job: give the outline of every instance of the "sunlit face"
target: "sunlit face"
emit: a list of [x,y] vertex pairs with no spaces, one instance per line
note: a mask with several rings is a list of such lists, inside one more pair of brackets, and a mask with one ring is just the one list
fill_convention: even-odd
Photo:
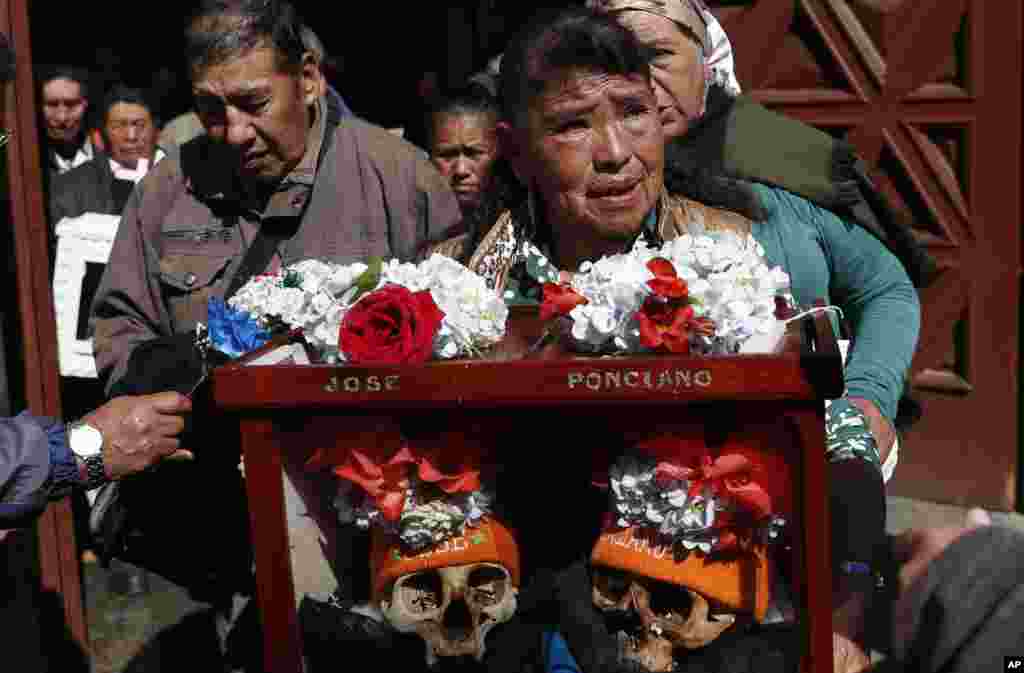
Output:
[[109,108],[104,124],[104,133],[107,146],[106,150],[116,162],[127,168],[135,169],[139,159],[151,160],[155,152],[156,136],[156,128],[149,110],[145,106],[133,103],[119,102]]
[[590,243],[593,250],[603,243],[624,241],[638,233],[648,212],[655,206],[663,180],[663,137],[654,95],[648,80],[640,75],[624,76],[570,69],[549,80],[546,89],[531,100],[518,128],[510,131],[515,145],[513,163],[520,176],[529,181],[542,199],[549,224],[559,237]]
[[494,116],[486,113],[439,113],[434,116],[431,136],[430,157],[433,164],[448,181],[454,192],[464,215],[479,206],[482,195],[490,185],[493,165],[497,155],[497,142]]
[[640,42],[654,51],[654,59],[651,64],[652,81],[657,100],[658,112],[663,125],[666,139],[681,136],[703,112],[706,82],[700,48],[697,42],[686,35],[675,22],[662,16],[643,11],[623,11],[614,15],[622,25],[632,31]]
[[272,184],[282,179],[300,162],[306,149],[307,134],[313,118],[313,107],[321,91],[321,76],[312,55],[307,54],[298,73],[280,72],[276,66],[275,49],[268,47],[257,47],[230,61],[209,66],[194,77],[193,90],[198,115],[212,140],[231,150],[237,162],[238,173],[243,179]]
[[43,108],[47,137],[56,142],[69,143],[76,142],[81,132],[87,104],[79,83],[69,79],[57,78],[46,83],[42,90]]

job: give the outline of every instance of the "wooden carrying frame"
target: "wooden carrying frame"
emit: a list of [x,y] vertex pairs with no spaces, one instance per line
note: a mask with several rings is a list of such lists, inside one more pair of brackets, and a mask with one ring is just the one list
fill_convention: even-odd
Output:
[[404,414],[443,411],[485,415],[499,410],[519,414],[589,412],[606,417],[621,408],[620,418],[664,418],[669,411],[674,424],[689,418],[701,424],[710,411],[718,418],[787,418],[795,443],[781,449],[790,467],[794,489],[793,575],[800,623],[805,632],[802,672],[832,670],[831,586],[827,494],[824,449],[824,400],[843,393],[842,362],[835,338],[825,315],[792,324],[776,353],[709,357],[667,356],[597,358],[560,355],[554,359],[541,352],[513,359],[483,360],[433,362],[422,366],[359,367],[277,365],[251,366],[233,362],[213,372],[214,401],[221,410],[236,416],[240,424],[255,557],[259,607],[264,629],[264,670],[273,673],[302,672],[302,642],[296,613],[282,474],[284,459],[311,450],[293,423],[297,413],[321,428],[326,423],[344,424],[346,416],[365,414]]

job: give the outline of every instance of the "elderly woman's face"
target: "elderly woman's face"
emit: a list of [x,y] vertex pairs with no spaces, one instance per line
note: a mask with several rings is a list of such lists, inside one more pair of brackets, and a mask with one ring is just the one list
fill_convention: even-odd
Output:
[[643,11],[624,11],[615,15],[621,24],[632,31],[640,42],[654,51],[654,59],[651,64],[652,80],[658,103],[658,110],[663,126],[666,139],[683,135],[692,123],[702,114],[706,84],[698,44],[684,33],[675,22],[662,16]]
[[430,158],[435,167],[449,181],[464,215],[480,206],[482,195],[490,186],[494,161],[497,156],[497,145],[494,116],[486,113],[439,113],[434,116],[430,147]]
[[521,151],[516,156],[517,170],[527,178],[542,198],[549,223],[559,235],[605,240],[625,240],[639,231],[646,215],[655,205],[663,180],[663,138],[653,92],[647,79],[639,75],[624,76],[588,71],[571,70],[549,80],[546,89],[531,101],[519,134]]

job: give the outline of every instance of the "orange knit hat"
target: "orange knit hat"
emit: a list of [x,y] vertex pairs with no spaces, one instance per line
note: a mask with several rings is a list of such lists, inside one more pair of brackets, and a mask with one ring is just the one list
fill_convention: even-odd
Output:
[[466,527],[463,535],[446,540],[429,549],[408,556],[397,537],[377,527],[371,529],[371,570],[373,577],[373,589],[375,601],[384,598],[392,583],[404,575],[425,570],[466,564],[487,562],[501,564],[508,570],[513,586],[518,587],[520,582],[520,568],[518,547],[511,531],[494,518],[488,517],[474,527]]
[[[631,510],[637,505],[629,499],[639,497],[656,509],[661,506],[658,494],[686,483],[687,495],[722,499],[730,504],[724,508],[716,505],[713,525],[717,542],[709,548],[698,546],[678,561],[672,546],[682,542],[662,536],[657,529],[659,524],[643,515],[612,512],[591,554],[593,564],[618,569],[692,589],[725,608],[753,614],[756,619],[763,619],[770,601],[771,563],[763,535],[792,514],[791,471],[779,448],[792,441],[792,434],[778,422],[756,422],[750,423],[731,431],[712,449],[707,444],[703,429],[692,425],[663,426],[630,438],[636,455],[650,461],[645,468],[635,466],[627,469],[650,469],[652,462],[656,480],[643,487],[627,486],[625,473],[619,473],[618,489],[633,488],[622,502]],[[640,473],[634,473],[632,484],[637,484]],[[654,484],[655,494],[648,490]]]
[[624,529],[605,528],[592,551],[591,561],[594,565],[617,569],[691,589],[729,609],[753,614],[758,621],[764,618],[770,599],[770,562],[764,546],[759,544],[753,546],[750,550],[708,555],[698,551],[690,552],[684,560],[676,561],[671,547],[658,542],[648,529],[633,527]]

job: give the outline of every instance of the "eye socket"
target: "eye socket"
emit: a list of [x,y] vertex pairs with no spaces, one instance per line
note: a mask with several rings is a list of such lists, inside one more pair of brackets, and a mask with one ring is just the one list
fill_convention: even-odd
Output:
[[669,613],[673,613],[684,619],[688,616],[692,606],[692,599],[688,591],[683,587],[669,583],[651,580],[644,583],[650,595],[650,608],[656,615],[663,616]]
[[588,128],[587,122],[582,119],[578,118],[558,123],[554,128],[555,134],[564,134]]
[[505,593],[508,589],[509,577],[507,570],[499,566],[481,565],[472,570],[467,579],[467,602],[483,607],[498,604],[504,599]]
[[397,598],[408,612],[418,615],[422,615],[439,609],[443,601],[443,585],[441,576],[435,571],[425,571],[408,576],[401,581],[397,591]]
[[248,114],[253,115],[259,114],[261,112],[269,105],[270,99],[266,97],[265,99],[253,100],[247,100],[239,104],[239,108]]
[[459,155],[461,151],[457,148],[446,148],[435,152],[435,156],[442,159],[449,160],[455,160]]
[[200,117],[213,120],[220,119],[225,115],[225,108],[221,102],[210,97],[201,96],[197,96],[194,101],[196,111]]
[[676,52],[674,50],[665,48],[656,48],[652,50],[652,60],[656,61],[663,60],[670,57],[674,56]]
[[607,602],[609,607],[622,601],[629,589],[632,580],[630,575],[623,571],[606,568],[593,567],[592,572],[592,578],[594,590],[603,600]]
[[652,110],[649,106],[639,102],[632,102],[626,104],[624,107],[624,112],[627,117],[633,118],[643,116]]

